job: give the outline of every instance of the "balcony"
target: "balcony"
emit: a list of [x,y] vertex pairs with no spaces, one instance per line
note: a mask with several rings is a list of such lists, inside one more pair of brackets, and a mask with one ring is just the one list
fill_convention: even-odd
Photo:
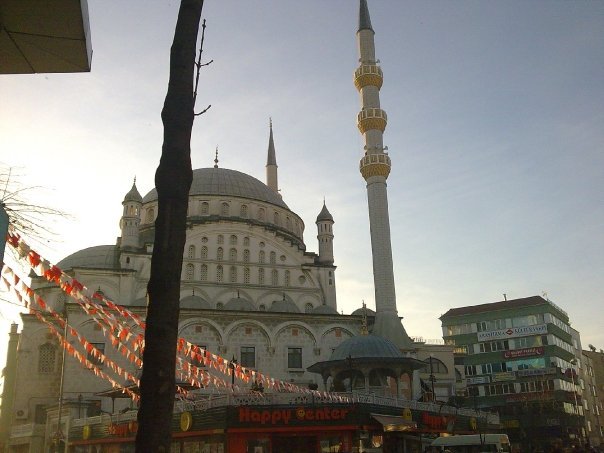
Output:
[[368,108],[360,111],[357,116],[357,125],[362,135],[367,131],[372,129],[377,130],[384,132],[387,122],[387,115],[385,111],[381,109],[377,108]]
[[380,67],[376,65],[362,65],[355,70],[354,77],[354,83],[357,89],[360,90],[366,86],[374,86],[380,89],[383,83],[383,75],[382,71]]

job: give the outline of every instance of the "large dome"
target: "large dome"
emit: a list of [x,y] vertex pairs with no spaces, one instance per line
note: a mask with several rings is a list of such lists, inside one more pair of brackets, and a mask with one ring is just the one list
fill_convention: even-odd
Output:
[[113,245],[103,245],[99,246],[95,246],[80,250],[62,259],[57,265],[60,268],[64,270],[76,267],[94,268],[101,269],[119,269],[118,252],[117,247]]
[[[222,168],[201,168],[193,171],[193,179],[189,193],[190,196],[201,195],[212,195],[231,196],[252,199],[265,202],[285,208],[289,209],[280,196],[266,185],[254,177],[238,171]],[[157,200],[157,192],[154,187],[143,199],[143,203],[145,203]]]

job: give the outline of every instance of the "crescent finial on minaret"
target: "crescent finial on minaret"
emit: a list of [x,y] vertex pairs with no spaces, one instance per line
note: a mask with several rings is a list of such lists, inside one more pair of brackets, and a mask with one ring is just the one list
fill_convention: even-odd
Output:
[[218,168],[218,161],[219,163],[218,156],[218,145],[216,145],[215,154],[214,164],[214,168]]

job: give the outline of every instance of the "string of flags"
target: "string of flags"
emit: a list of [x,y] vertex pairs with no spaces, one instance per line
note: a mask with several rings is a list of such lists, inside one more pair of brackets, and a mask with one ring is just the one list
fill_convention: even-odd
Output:
[[[38,275],[43,277],[49,282],[55,284],[78,304],[101,329],[103,333],[117,350],[133,364],[139,368],[143,365],[141,357],[144,349],[144,331],[146,327],[145,321],[138,315],[106,298],[102,291],[91,291],[79,281],[65,273],[57,266],[51,263],[35,251],[15,232],[8,232],[7,243],[15,249],[19,257]],[[349,402],[347,397],[326,392],[304,388],[291,383],[279,380],[258,371],[244,367],[196,345],[181,337],[177,341],[177,371],[184,380],[196,388],[211,384],[217,387],[234,390],[231,385],[206,370],[213,369],[229,378],[233,376],[244,383],[262,383],[264,387],[278,391],[311,394],[334,401]],[[2,280],[7,286],[21,285],[21,291],[15,290],[18,299],[27,309],[29,298],[43,311],[50,312],[55,320],[62,319],[60,315],[52,310],[45,301],[30,288],[26,286],[13,270],[4,265]],[[128,373],[97,350],[91,349],[91,354],[115,370],[117,374],[132,381]],[[91,344],[70,326],[69,333],[87,345]],[[63,347],[68,348],[67,352],[73,355],[67,342],[62,341]],[[12,274],[14,285],[3,275]],[[95,374],[104,377],[104,373],[96,367]],[[84,365],[88,367],[93,364],[84,357]],[[182,389],[177,389],[181,393],[187,393]],[[116,388],[121,387],[118,383]]]

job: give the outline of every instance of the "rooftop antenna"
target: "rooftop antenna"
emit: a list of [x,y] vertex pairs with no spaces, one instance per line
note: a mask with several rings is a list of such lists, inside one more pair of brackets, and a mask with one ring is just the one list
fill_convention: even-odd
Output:
[[215,155],[214,164],[214,168],[218,168],[218,145],[216,146]]

